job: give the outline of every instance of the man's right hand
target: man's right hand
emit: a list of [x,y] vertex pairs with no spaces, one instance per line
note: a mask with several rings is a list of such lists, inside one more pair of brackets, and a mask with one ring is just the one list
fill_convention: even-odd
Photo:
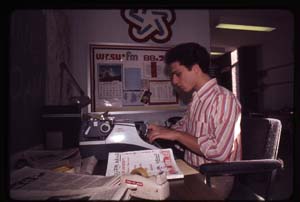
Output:
[[149,140],[150,143],[157,139],[163,139],[168,140],[175,141],[177,137],[177,131],[170,129],[168,129],[162,126],[160,126],[153,124],[149,124],[148,127],[148,132],[147,136]]

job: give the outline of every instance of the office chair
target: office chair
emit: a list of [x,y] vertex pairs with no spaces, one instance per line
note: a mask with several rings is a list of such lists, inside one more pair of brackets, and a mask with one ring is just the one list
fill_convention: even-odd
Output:
[[242,143],[242,151],[243,156],[242,160],[233,162],[215,163],[204,164],[199,167],[200,172],[205,175],[208,186],[210,186],[210,178],[219,176],[230,175],[236,176],[232,190],[227,199],[230,200],[270,200],[270,194],[271,186],[275,178],[276,172],[279,168],[283,168],[283,161],[278,159],[277,156],[279,145],[282,125],[279,119],[257,117],[243,116],[241,121]]

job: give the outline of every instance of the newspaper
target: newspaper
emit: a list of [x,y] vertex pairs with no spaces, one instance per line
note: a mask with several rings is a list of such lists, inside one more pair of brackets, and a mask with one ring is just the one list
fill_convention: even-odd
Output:
[[145,150],[126,152],[113,152],[109,153],[108,162],[106,173],[106,176],[117,176],[121,175],[128,174],[134,169],[139,167],[143,167],[147,172],[149,176],[157,175],[165,171],[167,175],[167,179],[177,179],[185,177],[176,164],[172,150],[170,148],[168,149]]
[[94,169],[98,161],[95,156],[92,156],[82,159],[81,167],[80,172],[82,174],[91,174],[89,175],[93,174]]
[[27,162],[30,167],[44,169],[54,169],[63,166],[68,166],[75,169],[75,173],[79,173],[81,168],[81,158],[80,153],[78,148],[70,148],[72,149],[60,150],[33,150],[24,152],[23,157],[23,159]]
[[10,179],[10,195],[11,199],[20,200],[65,200],[69,199],[102,200],[120,200],[128,188],[120,183],[120,177],[117,176],[109,177],[93,175],[85,175],[65,173],[60,173],[49,170],[25,167],[23,168],[12,172]]
[[60,150],[35,150],[27,151],[23,153],[22,159],[26,161],[27,165],[34,168],[54,170],[60,172],[68,172],[84,174],[92,174],[97,163],[98,162],[94,155],[83,159],[81,159],[80,152],[78,148],[70,148],[72,149]]

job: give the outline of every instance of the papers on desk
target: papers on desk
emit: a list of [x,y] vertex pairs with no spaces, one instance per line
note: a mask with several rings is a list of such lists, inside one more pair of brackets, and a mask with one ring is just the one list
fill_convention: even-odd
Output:
[[183,172],[184,176],[189,175],[197,174],[200,172],[194,168],[190,166],[184,161],[180,159],[176,159],[176,163],[181,171]]
[[128,174],[134,169],[141,167],[147,170],[148,176],[157,175],[162,172],[167,172],[167,179],[177,179],[185,177],[178,167],[175,161],[173,153],[171,149],[158,149],[156,150],[145,150],[125,152],[113,152],[109,153],[108,162],[106,173],[106,176],[118,176]]
[[87,157],[82,159],[78,148],[70,148],[72,149],[58,150],[33,150],[25,151],[21,156],[20,160],[25,161],[27,165],[34,168],[41,169],[46,169],[55,171],[60,172],[64,172],[86,174],[92,174],[97,163],[97,159],[93,156]]
[[115,176],[111,177],[93,175],[88,175],[65,173],[60,173],[49,170],[25,167],[11,173],[10,182],[10,198],[17,200],[68,200],[72,199],[99,200],[120,200],[128,188],[120,184],[120,177]]

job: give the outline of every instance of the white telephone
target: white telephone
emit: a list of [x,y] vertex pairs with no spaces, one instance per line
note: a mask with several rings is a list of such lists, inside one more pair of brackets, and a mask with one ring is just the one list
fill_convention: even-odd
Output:
[[169,196],[170,192],[169,183],[167,180],[166,174],[162,173],[158,175],[149,177],[145,169],[141,168],[137,168],[131,172],[131,174],[121,176],[121,184],[125,185],[128,189],[124,197],[123,196],[123,200],[128,200],[132,197],[143,198],[141,199],[158,200],[163,200],[167,198]]

